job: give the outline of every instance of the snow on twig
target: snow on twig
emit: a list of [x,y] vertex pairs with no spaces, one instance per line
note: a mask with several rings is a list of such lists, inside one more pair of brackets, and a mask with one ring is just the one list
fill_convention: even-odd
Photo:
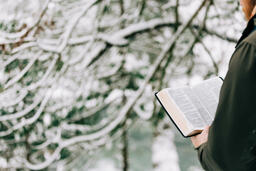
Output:
[[80,125],[76,124],[72,124],[62,123],[60,127],[61,127],[62,130],[73,131],[74,131],[78,130],[82,132],[86,132],[86,131],[90,130],[90,126]]
[[[100,33],[94,37],[93,36],[89,36],[87,35],[82,37],[76,38],[71,38],[68,43],[70,45],[82,44],[94,39],[102,40],[105,42],[114,46],[122,46],[127,45],[128,41],[127,42],[126,38],[137,33],[139,33],[147,31],[153,29],[157,27],[165,26],[169,26],[173,27],[175,24],[175,22],[167,18],[161,19],[163,18],[159,19],[152,19],[152,20],[139,23],[133,24],[123,29],[118,31],[115,33],[110,33],[110,35],[105,33]],[[226,36],[209,29],[203,27],[203,31],[208,33],[209,34],[214,35],[222,39],[227,40],[231,42],[236,42],[237,40]],[[201,29],[200,25],[194,24],[190,26],[197,29]],[[181,24],[183,23],[179,23],[179,25]]]
[[38,164],[32,164],[25,160],[25,164],[28,168],[32,169],[37,170],[45,168],[50,165],[53,161],[57,159],[58,156],[60,151],[64,148],[81,142],[89,141],[98,139],[106,135],[122,122],[125,117],[129,112],[132,108],[138,99],[140,98],[151,79],[154,75],[163,60],[168,55],[166,55],[173,46],[175,42],[181,35],[189,26],[193,20],[198,14],[208,0],[204,0],[200,6],[187,22],[181,27],[179,27],[178,31],[175,33],[170,41],[166,43],[166,45],[154,63],[149,70],[149,71],[145,79],[139,89],[139,90],[136,91],[135,95],[130,98],[126,104],[121,110],[119,114],[111,123],[102,129],[97,132],[86,135],[83,135],[71,138],[67,140],[61,141],[60,140],[59,145],[53,154],[47,159],[42,163]]
[[79,70],[82,70],[86,68],[90,65],[91,65],[93,61],[97,58],[102,51],[104,51],[107,45],[105,43],[102,43],[98,44],[95,48],[94,47],[92,51],[87,54],[89,55],[86,55],[84,60],[82,61],[80,65],[77,66],[78,71]]
[[27,48],[33,47],[37,45],[37,43],[35,42],[27,42],[29,43],[25,43],[18,47],[13,49],[11,53],[12,54],[14,54]]
[[80,12],[75,16],[71,19],[67,26],[67,28],[63,35],[61,35],[61,40],[62,38],[61,44],[59,46],[55,47],[51,45],[49,47],[49,45],[38,42],[38,46],[43,49],[47,51],[55,52],[57,53],[61,53],[66,46],[68,42],[68,40],[73,30],[80,19],[90,8],[91,7],[99,1],[100,0],[93,0],[89,2],[88,2],[81,12]]
[[[61,137],[61,129],[59,128],[58,127],[56,132],[55,130],[56,133],[53,133],[55,134],[50,137],[52,138],[47,137],[47,140],[43,143],[42,144],[33,146],[34,148],[40,150],[38,149],[43,149],[47,147],[49,145],[53,143],[56,143],[60,141]],[[52,133],[55,131],[49,131]],[[49,130],[45,131],[47,135],[47,131]]]
[[69,45],[75,45],[87,42],[91,41],[95,38],[92,36],[84,36],[76,38],[71,38],[68,42]]
[[19,129],[25,126],[33,123],[39,118],[45,107],[47,103],[51,96],[52,90],[51,88],[46,94],[37,111],[34,115],[34,116],[28,119],[23,118],[22,117],[21,122],[20,122],[12,127],[5,131],[1,131],[0,133],[0,137],[2,137],[10,134],[14,131]]
[[136,92],[135,96],[131,97],[124,107],[121,109],[120,113],[117,118],[106,127],[98,132],[83,136],[79,136],[62,142],[62,146],[67,146],[76,143],[80,142],[85,141],[93,140],[105,135],[115,128],[125,117],[126,115],[134,105],[135,103],[140,97],[143,93],[146,87],[150,80],[154,75],[157,69],[165,57],[169,50],[174,44],[175,42],[180,36],[188,27],[208,0],[204,0],[203,2],[194,14],[184,26],[180,27],[178,31],[174,34],[172,38],[166,45],[161,53],[157,58],[153,65],[150,69],[144,81],[137,92]]
[[[45,85],[46,81],[45,81],[51,72],[54,67],[58,56],[56,54],[54,58],[54,59],[50,64],[45,73],[41,79],[35,83],[33,83],[30,85],[24,88],[20,88],[16,89],[15,87],[15,91],[19,91],[18,90],[21,92],[19,96],[14,99],[10,100],[4,100],[4,94],[8,94],[11,90],[12,91],[14,90],[7,89],[3,95],[1,92],[0,97],[0,101],[1,101],[0,107],[7,107],[15,105],[22,101],[25,98],[29,91],[33,90],[39,87],[41,87]],[[8,61],[8,63],[12,61],[16,59],[16,55],[13,60],[13,58],[12,57],[11,61]],[[46,59],[47,58],[51,55],[46,55]],[[14,119],[19,117],[13,117],[15,118],[10,117],[10,118]],[[14,115],[17,116],[24,116],[22,115]],[[1,98],[2,95],[3,97],[3,98]],[[7,119],[5,120],[10,120],[8,119]],[[23,71],[25,72],[24,69]],[[6,116],[4,117],[6,117],[9,118]],[[21,72],[20,74],[22,74]],[[17,77],[16,79],[18,79]],[[1,115],[0,117],[1,118]],[[1,122],[1,119],[0,120]]]
[[1,94],[0,95],[0,108],[5,107],[9,107],[17,104],[23,100],[26,96],[28,93],[28,91],[23,89],[21,91],[20,89],[20,94],[17,98],[16,96],[14,100],[14,98],[10,98],[12,99],[10,100],[5,97],[8,96],[10,97],[10,93],[15,92],[13,91],[17,91],[17,89],[13,89],[15,90],[9,90],[8,92],[8,90]]
[[59,156],[62,149],[61,147],[57,147],[57,148],[52,155],[47,158],[43,163],[37,164],[33,164],[29,162],[25,159],[23,159],[24,161],[25,166],[30,169],[33,170],[40,170],[47,167],[55,160],[57,160],[55,159],[59,157],[57,156]]
[[117,97],[113,99],[108,102],[105,102],[99,106],[95,107],[92,109],[83,113],[84,114],[81,114],[77,117],[72,118],[72,121],[76,121],[87,118],[88,117],[89,117],[105,108],[117,100],[120,99],[121,96]]
[[22,117],[27,114],[35,108],[42,100],[42,98],[36,98],[36,100],[34,100],[34,102],[24,110],[21,111],[13,114],[9,114],[2,116],[0,116],[0,121],[5,121],[15,119]]
[[150,119],[153,114],[152,111],[144,111],[141,109],[140,108],[138,105],[135,105],[133,109],[134,109],[138,116],[143,119],[146,120]]
[[153,29],[158,26],[165,25],[167,25],[173,22],[169,18],[165,18],[163,19],[153,19],[149,21],[143,22],[136,24],[131,25],[113,34],[111,37],[124,38],[130,35],[147,30]]
[[39,87],[39,86],[43,86],[47,77],[49,76],[55,65],[58,57],[57,53],[56,55],[55,53],[53,61],[51,62],[45,73],[41,79],[35,83],[32,84],[27,87],[26,89],[30,91],[35,89]]
[[96,77],[98,80],[109,78],[117,74],[120,69],[120,68],[122,65],[122,63],[119,64],[121,65],[118,65],[112,69],[108,72],[106,72],[102,74],[103,73],[96,75]]
[[39,56],[40,56],[41,52],[40,52],[34,56],[22,71],[17,75],[5,84],[4,87],[6,89],[8,88],[21,79],[28,71],[32,66]]
[[[37,19],[32,25],[32,26],[26,29],[21,30],[20,32],[13,33],[9,33],[1,32],[0,30],[0,36],[2,39],[2,41],[0,41],[0,44],[13,43],[12,41],[19,41],[22,37],[26,35],[35,27],[39,24],[46,11],[47,11],[48,5],[50,1],[51,0],[46,0],[46,1],[43,6],[42,10],[39,15]],[[10,40],[10,42],[6,42],[3,40],[7,40],[9,39],[17,39],[15,40]]]
[[79,56],[75,58],[70,60],[69,63],[70,66],[74,65],[78,63],[82,60],[83,56],[84,58],[85,56],[88,52],[91,47],[92,47],[93,43],[93,41],[92,40],[94,39],[90,40],[91,41],[87,44],[86,45],[83,49],[82,52],[78,55]]
[[[128,36],[141,32],[152,29],[159,26],[171,24],[173,22],[169,19],[152,19],[152,20],[144,22],[133,24],[115,33],[110,33],[110,35],[105,33],[100,33],[94,37],[97,39],[102,40],[112,45],[118,46],[122,46],[127,44],[128,42],[126,39]],[[91,36],[85,36],[83,37],[70,39],[69,43],[72,45],[74,44],[78,44],[86,42],[93,39],[93,37]]]

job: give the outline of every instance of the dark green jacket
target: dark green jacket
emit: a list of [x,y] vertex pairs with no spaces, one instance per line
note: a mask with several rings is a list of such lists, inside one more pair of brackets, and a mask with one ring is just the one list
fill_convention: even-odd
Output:
[[247,27],[243,33],[242,37],[239,41],[229,63],[229,68],[225,78],[220,92],[220,96],[215,118],[210,128],[208,138],[208,142],[203,144],[197,149],[200,162],[205,170],[214,171],[224,170],[225,171],[256,171],[256,94],[256,33],[254,24],[256,23],[256,17],[254,16],[248,23]]

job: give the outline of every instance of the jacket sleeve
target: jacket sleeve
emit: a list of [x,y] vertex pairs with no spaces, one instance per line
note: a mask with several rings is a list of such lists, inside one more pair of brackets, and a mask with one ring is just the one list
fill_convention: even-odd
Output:
[[256,65],[255,54],[256,56],[255,46],[251,43],[244,41],[237,48],[230,59],[228,71],[221,88],[218,106],[216,112],[215,118],[209,130],[208,141],[197,149],[200,162],[205,170],[211,170],[215,171],[220,170],[238,170],[243,167],[240,159],[242,153],[246,147],[247,139],[255,126],[256,116]]
[[208,144],[205,143],[201,145],[197,148],[196,149],[198,153],[198,157],[201,164],[204,169],[208,171],[219,171],[221,170],[217,163],[214,160],[211,155],[208,151],[205,150],[207,150],[205,146]]

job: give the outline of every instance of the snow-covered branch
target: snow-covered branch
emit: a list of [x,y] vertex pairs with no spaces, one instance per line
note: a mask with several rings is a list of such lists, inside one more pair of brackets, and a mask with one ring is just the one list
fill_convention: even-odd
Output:
[[[45,107],[47,103],[51,96],[52,90],[50,89],[46,94],[38,109],[34,115],[32,117],[28,119],[23,118],[22,117],[21,122],[20,122],[12,127],[5,131],[1,131],[0,133],[0,137],[2,137],[10,134],[14,131],[19,129],[27,125],[29,125],[33,123],[39,118]],[[18,114],[20,115],[25,113],[24,111],[23,113],[19,113],[15,115],[16,118]]]
[[[73,45],[82,44],[90,41],[94,39],[97,40],[101,40],[105,42],[114,46],[122,46],[127,45],[128,41],[126,38],[135,34],[144,32],[149,31],[156,28],[165,27],[174,27],[176,26],[175,22],[168,18],[161,18],[157,19],[154,19],[147,21],[142,22],[133,24],[125,28],[114,33],[107,34],[103,33],[99,33],[99,34],[93,37],[94,36],[85,36],[77,38],[72,38],[68,41],[69,45]],[[217,36],[218,38],[232,42],[237,42],[237,39],[227,36],[205,27],[203,28],[200,26],[196,24],[192,24],[190,27],[197,29],[201,29],[205,32],[211,35]],[[182,23],[178,23],[178,26],[182,25]]]
[[50,1],[51,0],[45,0],[45,2],[43,6],[42,10],[38,16],[36,20],[31,26],[25,29],[23,29],[19,32],[14,33],[10,33],[2,32],[0,30],[0,37],[1,37],[0,41],[0,45],[3,44],[16,43],[26,36],[31,31],[39,24],[42,18],[46,12],[48,7],[48,5]]
[[20,46],[18,46],[18,47],[13,49],[11,53],[11,54],[15,54],[28,48],[34,47],[38,44],[37,43],[33,41],[31,42],[25,43]]
[[17,91],[17,89],[15,88],[11,89],[11,90],[9,89],[3,93],[0,94],[0,108],[6,108],[17,104],[23,100],[26,96],[28,93],[28,91],[23,89],[21,90],[20,91],[19,95],[17,96],[15,96],[15,98],[8,99],[7,96],[11,97],[10,96],[10,94],[11,94],[15,91]]
[[43,86],[46,81],[47,77],[49,76],[55,65],[57,60],[58,56],[57,54],[54,54],[54,58],[51,62],[42,78],[38,81],[35,83],[33,83],[27,87],[25,88],[29,91],[33,90],[35,89],[39,87],[39,86]]
[[78,70],[82,70],[85,69],[93,63],[106,48],[108,46],[104,43],[98,43],[96,47],[94,48],[93,49],[91,52],[87,53],[86,57],[85,58],[77,67]]
[[8,114],[3,116],[0,116],[0,122],[4,121],[11,120],[23,117],[24,116],[30,112],[34,109],[35,109],[38,104],[42,101],[42,98],[39,97],[34,99],[36,100],[29,106],[25,109],[16,113],[12,114]]
[[6,89],[8,88],[21,79],[28,71],[32,66],[37,59],[42,53],[43,52],[40,52],[34,56],[22,71],[17,75],[6,83],[4,87]]
[[122,122],[125,117],[129,112],[139,98],[140,98],[144,91],[147,85],[151,79],[153,77],[159,66],[172,46],[173,46],[175,42],[188,27],[199,12],[203,7],[207,1],[208,0],[204,0],[202,4],[200,6],[192,16],[186,23],[186,24],[179,28],[179,30],[178,30],[170,41],[166,43],[166,45],[163,49],[161,53],[157,58],[152,66],[151,66],[149,71],[145,79],[138,90],[136,92],[134,96],[130,97],[128,101],[119,113],[119,115],[108,125],[104,128],[95,133],[93,133],[86,135],[79,136],[62,141],[59,144],[59,146],[51,156],[44,162],[40,164],[31,164],[27,162],[25,163],[28,168],[33,169],[38,169],[36,170],[42,169],[46,167],[55,160],[56,160],[60,151],[64,148],[78,143],[95,140],[106,135]]
[[83,113],[76,117],[73,117],[71,121],[74,122],[74,121],[78,121],[82,119],[87,118],[93,115],[94,114],[95,114],[100,111],[107,107],[120,98],[121,97],[118,97],[114,99],[109,101],[110,102],[106,102],[98,106],[97,106],[90,110]]
[[49,47],[49,45],[38,42],[39,47],[40,47],[44,50],[52,52],[61,53],[66,46],[68,42],[68,40],[73,30],[78,22],[81,18],[93,5],[99,1],[100,0],[93,0],[89,2],[88,2],[84,8],[82,8],[82,12],[81,10],[77,15],[73,17],[67,25],[67,28],[63,35],[61,35],[61,44],[55,47],[51,45]]
[[[203,77],[213,70],[213,63],[215,68],[224,61],[222,56],[229,56],[227,50],[221,54],[217,52],[212,55],[210,48],[223,42],[230,47],[236,42],[236,36],[239,30],[238,24],[227,33],[225,27],[240,20],[237,16],[234,22],[223,13],[224,7],[217,15],[213,13],[218,9],[211,8],[210,0],[201,0],[197,2],[185,0],[176,0],[165,3],[161,1],[147,0],[136,2],[131,0],[123,1],[80,0],[74,1],[47,0],[40,2],[28,0],[32,5],[24,6],[22,1],[13,10],[9,9],[7,19],[3,21],[0,18],[0,52],[2,56],[0,60],[0,127],[4,128],[0,132],[0,146],[7,146],[0,149],[4,153],[1,157],[5,159],[5,167],[34,170],[65,168],[82,151],[96,152],[99,147],[111,145],[115,141],[137,120],[146,119],[150,122],[161,119],[155,117],[160,108],[152,98],[152,90],[157,90],[170,85],[179,77],[188,80],[194,76]],[[211,58],[202,63],[207,55]],[[200,10],[207,4],[206,10]],[[220,42],[212,42],[212,38]],[[198,68],[202,68],[202,72],[198,72]],[[196,5],[200,5],[197,10]],[[195,53],[198,58],[194,58]],[[14,145],[19,142],[19,146]],[[226,10],[235,12],[230,9]]]

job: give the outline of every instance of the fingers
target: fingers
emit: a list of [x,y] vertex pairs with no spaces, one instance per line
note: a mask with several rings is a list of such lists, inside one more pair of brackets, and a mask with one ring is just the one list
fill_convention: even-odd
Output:
[[202,132],[203,133],[208,133],[210,128],[210,126],[206,126]]
[[197,140],[196,136],[191,136],[193,137],[190,137],[192,143],[195,148],[197,147]]
[[208,127],[205,127],[203,131],[199,134],[195,136],[190,137],[193,145],[194,145],[195,148],[199,147],[200,145],[208,141],[208,134],[210,126],[206,126]]

